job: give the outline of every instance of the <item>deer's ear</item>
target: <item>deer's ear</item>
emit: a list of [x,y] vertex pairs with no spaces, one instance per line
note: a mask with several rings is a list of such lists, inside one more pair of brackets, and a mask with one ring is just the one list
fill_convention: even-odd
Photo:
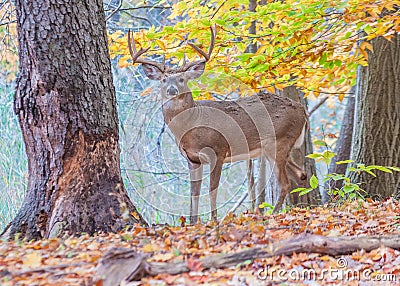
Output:
[[143,69],[147,77],[152,80],[161,80],[162,76],[163,76],[163,72],[155,66],[147,64],[142,64]]
[[189,67],[185,72],[188,74],[190,79],[194,79],[200,77],[204,71],[205,67],[205,62],[201,62],[199,63]]

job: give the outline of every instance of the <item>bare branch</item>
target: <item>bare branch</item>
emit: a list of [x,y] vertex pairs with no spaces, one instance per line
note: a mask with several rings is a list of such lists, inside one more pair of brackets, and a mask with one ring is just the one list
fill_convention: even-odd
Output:
[[325,97],[316,105],[308,112],[309,117],[321,106],[326,102],[329,97],[327,96]]
[[110,14],[106,19],[106,21],[107,21],[119,11],[122,6],[123,0],[119,0],[119,4],[118,5]]

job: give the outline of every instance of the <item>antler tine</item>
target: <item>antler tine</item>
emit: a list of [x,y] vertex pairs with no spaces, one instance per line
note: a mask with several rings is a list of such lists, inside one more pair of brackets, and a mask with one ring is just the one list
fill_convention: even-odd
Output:
[[210,55],[205,52],[201,49],[192,43],[188,43],[196,52],[203,56],[206,60],[207,61],[209,60],[210,56]]
[[186,66],[187,64],[187,58],[186,53],[184,53],[183,62],[183,64],[181,65]]
[[215,41],[215,37],[216,33],[215,28],[216,30],[216,26],[215,25],[210,27],[211,33],[211,37],[210,44],[209,48],[208,53],[204,52],[204,51],[192,43],[188,43],[188,45],[192,47],[195,51],[204,57],[205,59],[197,61],[190,63],[185,63],[184,61],[184,64],[180,70],[185,70],[194,65],[200,62],[205,62],[209,61],[212,52],[214,47]]
[[215,44],[215,40],[216,30],[215,32],[216,27],[215,25],[210,27],[211,35],[210,45],[209,48],[208,53],[205,52],[201,49],[192,43],[188,43],[189,45],[205,58],[207,62],[210,59],[211,55],[212,52]]
[[210,57],[214,48],[215,43],[216,31],[216,25],[210,27],[211,35],[210,45],[209,48],[208,54]]
[[156,62],[143,59],[139,57],[150,49],[150,48],[143,49],[142,47],[138,52],[136,48],[134,38],[132,35],[132,41],[131,38],[131,32],[132,31],[128,30],[128,45],[132,60],[133,63],[138,63],[151,65],[156,67],[161,71],[165,71],[165,62],[164,60],[162,65]]

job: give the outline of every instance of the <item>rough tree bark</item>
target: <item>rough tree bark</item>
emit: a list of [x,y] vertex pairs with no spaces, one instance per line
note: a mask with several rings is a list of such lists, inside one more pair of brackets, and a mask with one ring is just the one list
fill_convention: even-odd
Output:
[[46,1],[30,1],[16,0],[20,69],[14,102],[14,106],[22,131],[27,153],[29,176],[26,196],[21,208],[15,218],[6,229],[4,235],[9,237],[16,233],[20,233],[29,239],[35,238],[59,236],[65,233],[75,233],[86,232],[92,234],[98,231],[117,231],[128,224],[145,222],[130,201],[124,188],[120,173],[118,134],[118,123],[115,92],[112,80],[111,67],[108,52],[103,4],[101,0],[79,1],[50,0]]
[[[355,162],[369,165],[400,166],[400,52],[400,36],[398,33],[389,41],[381,37],[371,40],[374,52],[369,52],[368,66],[360,68],[358,75],[356,93],[356,107],[351,157]],[[352,180],[356,182],[363,182],[362,187],[372,196],[376,196],[382,198],[393,195],[398,196],[400,189],[400,171],[393,174],[384,173],[380,172],[376,178],[365,173],[358,174],[353,172],[350,175]]]

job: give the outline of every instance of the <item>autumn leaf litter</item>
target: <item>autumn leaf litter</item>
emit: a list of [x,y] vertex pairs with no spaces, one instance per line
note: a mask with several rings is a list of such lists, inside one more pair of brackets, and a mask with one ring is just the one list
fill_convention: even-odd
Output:
[[[255,213],[248,213],[237,215],[229,215],[220,225],[210,222],[195,226],[154,226],[148,228],[137,226],[117,234],[97,234],[92,237],[85,234],[79,237],[70,237],[66,239],[54,239],[26,242],[16,240],[0,242],[0,285],[94,285],[93,278],[99,260],[111,247],[122,247],[149,254],[149,261],[170,262],[187,261],[190,272],[177,275],[162,274],[155,277],[148,277],[131,285],[195,285],[199,284],[218,285],[266,285],[270,283],[281,283],[297,285],[304,283],[308,285],[343,285],[342,280],[329,277],[310,277],[300,280],[296,277],[283,277],[288,280],[282,281],[278,277],[262,276],[264,270],[298,273],[306,269],[313,269],[317,275],[323,273],[324,269],[338,268],[338,258],[314,253],[308,254],[304,253],[247,261],[234,267],[219,269],[204,270],[197,259],[219,253],[232,253],[248,248],[259,246],[267,247],[271,243],[289,238],[302,233],[309,233],[327,236],[363,236],[399,234],[400,203],[391,199],[384,202],[366,201],[356,201],[335,207],[324,206],[311,209],[294,208],[285,214],[271,215],[263,215]],[[371,271],[372,275],[392,274],[398,281],[380,282],[379,286],[400,283],[400,251],[385,247],[381,247],[369,252],[362,250],[343,257],[346,262],[346,269],[359,273],[365,270]],[[363,277],[347,277],[346,285],[377,285],[375,281],[368,281]]]

